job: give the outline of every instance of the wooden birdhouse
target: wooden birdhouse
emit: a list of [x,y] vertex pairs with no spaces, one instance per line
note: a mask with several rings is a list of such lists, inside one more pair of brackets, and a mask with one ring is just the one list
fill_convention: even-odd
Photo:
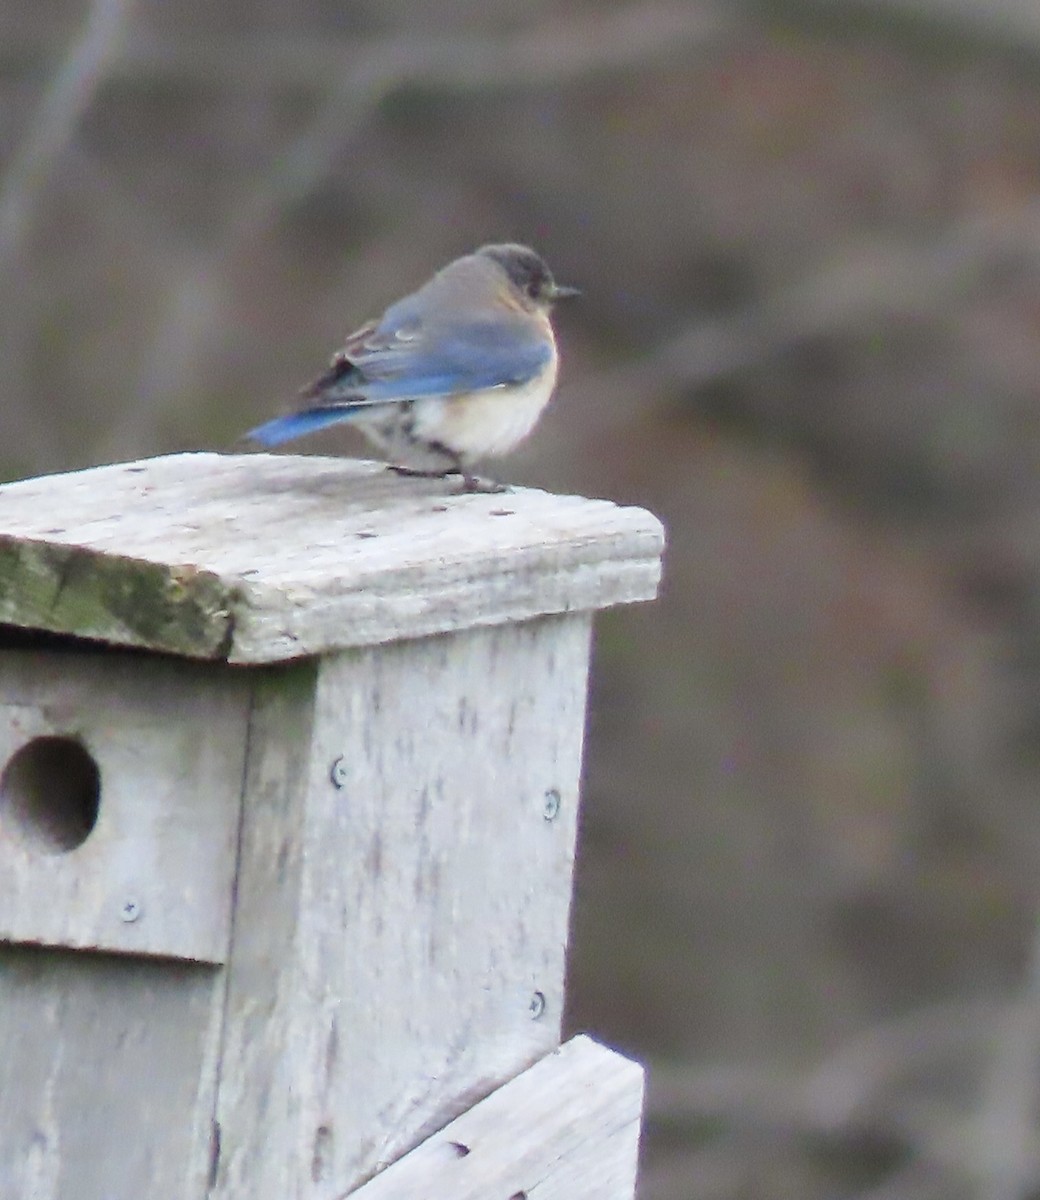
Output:
[[0,1199],[12,1200],[376,1200],[475,1196],[497,1200],[632,1196],[639,1122],[641,1069],[583,1037],[559,1047],[591,621],[597,608],[654,596],[663,541],[659,522],[642,510],[528,490],[460,496],[452,484],[398,478],[375,464],[315,458],[185,454],[0,486]]

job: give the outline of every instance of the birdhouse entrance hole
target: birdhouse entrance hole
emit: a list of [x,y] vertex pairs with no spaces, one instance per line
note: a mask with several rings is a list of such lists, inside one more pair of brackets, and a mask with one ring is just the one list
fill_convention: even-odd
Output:
[[26,743],[9,759],[0,778],[0,821],[21,838],[24,843],[45,853],[60,854],[74,850],[85,841],[96,824],[100,801],[100,772],[94,759],[79,741],[66,736],[40,736]]

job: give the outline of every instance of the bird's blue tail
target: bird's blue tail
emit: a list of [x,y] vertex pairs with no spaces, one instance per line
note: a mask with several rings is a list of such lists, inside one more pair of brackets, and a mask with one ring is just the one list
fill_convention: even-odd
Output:
[[265,423],[247,433],[244,437],[267,447],[273,447],[342,421],[349,420],[355,410],[345,406],[323,408],[315,408],[281,416]]

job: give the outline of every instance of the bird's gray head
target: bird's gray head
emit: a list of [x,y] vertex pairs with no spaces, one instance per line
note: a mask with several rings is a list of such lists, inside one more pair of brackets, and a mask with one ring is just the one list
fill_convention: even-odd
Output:
[[503,270],[512,285],[530,302],[546,309],[557,300],[581,294],[577,288],[557,285],[545,261],[534,251],[527,247],[517,244],[490,244],[480,248],[476,254],[492,260]]

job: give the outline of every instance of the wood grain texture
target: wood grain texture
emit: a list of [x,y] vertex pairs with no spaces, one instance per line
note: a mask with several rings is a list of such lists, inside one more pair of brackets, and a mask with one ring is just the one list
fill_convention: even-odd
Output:
[[300,1074],[295,1046],[303,1028],[318,1019],[313,998],[304,989],[298,966],[297,945],[313,916],[301,907],[308,797],[310,789],[317,661],[253,672],[254,691],[250,730],[231,955],[226,969],[228,997],[222,1039],[220,1088],[215,1113],[223,1145],[211,1195],[222,1200],[282,1200],[309,1195],[306,1190],[289,1186],[304,1170],[297,1136],[301,1098],[314,1090],[316,1080]]
[[258,663],[327,653],[334,650],[652,598],[657,592],[663,536],[659,521],[640,509],[521,488],[502,495],[459,495],[457,482],[400,478],[378,464],[354,460],[262,455],[227,456],[199,452],[11,483],[0,487],[0,623],[199,657]]
[[98,954],[0,945],[0,1196],[5,1200],[137,1200],[148,1196],[172,1200],[201,1200],[205,1196],[210,1159],[213,1103],[224,975],[217,969],[191,964]]
[[[0,940],[88,948],[222,962],[228,949],[249,703],[249,681],[242,672],[166,658],[96,650],[43,648],[0,653]],[[84,747],[100,769],[100,802],[96,825],[79,847],[58,853],[33,834],[37,824],[18,814],[16,790],[6,769],[13,755],[35,738],[67,736]],[[53,795],[44,786],[36,804],[45,819]]]
[[293,672],[271,668],[253,711],[241,858],[218,1113],[224,1144],[215,1198],[331,1200],[369,1176],[559,1044],[591,615],[574,614],[343,653],[319,660],[313,706],[304,686],[282,680]]
[[482,1200],[523,1197],[527,1200],[632,1200],[635,1190],[643,1084],[643,1070],[636,1064],[580,1035],[486,1098],[351,1195],[352,1200]]

